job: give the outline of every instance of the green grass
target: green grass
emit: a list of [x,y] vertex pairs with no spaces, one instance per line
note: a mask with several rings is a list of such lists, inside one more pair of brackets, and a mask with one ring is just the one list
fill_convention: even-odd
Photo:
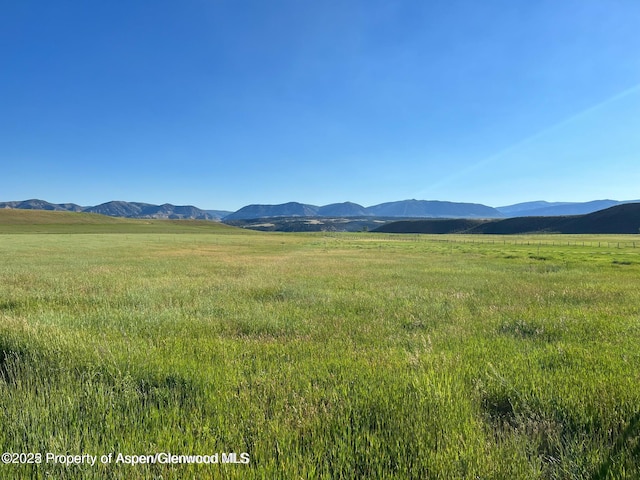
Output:
[[[633,237],[570,237],[517,237],[517,243],[461,243],[466,237],[409,237],[367,234],[265,234],[229,229],[188,233],[180,223],[178,232],[80,234],[86,226],[42,227],[59,235],[32,234],[24,231],[0,235],[0,440],[1,451],[99,455],[117,451],[125,454],[249,452],[250,465],[0,465],[0,478],[219,478],[612,479],[640,477],[640,332],[640,248],[632,248]],[[564,240],[553,245],[533,243],[549,239]]]
[[133,219],[113,217],[98,214],[58,211],[25,210],[15,209],[0,209],[0,234],[37,233],[57,234],[61,233],[86,234],[125,233],[133,234],[142,233],[220,233],[237,232],[237,229],[218,222],[199,220],[173,220]]

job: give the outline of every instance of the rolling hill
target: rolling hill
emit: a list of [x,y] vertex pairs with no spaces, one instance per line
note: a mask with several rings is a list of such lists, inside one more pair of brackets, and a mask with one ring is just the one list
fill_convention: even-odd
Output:
[[390,202],[377,205],[368,208],[367,211],[372,215],[384,217],[418,217],[441,218],[500,218],[504,216],[494,208],[479,204],[436,201],[417,200],[413,199],[396,202]]
[[358,204],[350,202],[344,202],[342,203],[336,203],[323,206],[318,208],[317,214],[318,216],[329,217],[359,217],[370,216],[371,214],[366,208]]
[[111,201],[98,205],[85,207],[72,203],[55,204],[39,199],[29,199],[31,200],[0,202],[0,209],[46,210],[55,211],[64,211],[94,213],[115,217],[155,219],[185,219],[218,220],[233,212],[219,210],[202,210],[193,206],[176,206],[168,203],[157,205],[147,203],[120,201]]
[[29,199],[31,200],[3,202],[0,202],[0,209],[5,209],[9,208],[16,209],[39,210],[62,211],[73,211],[78,212],[84,210],[84,207],[72,203],[58,204],[54,204],[43,200],[35,199]]
[[508,217],[537,216],[554,216],[577,215],[588,214],[600,210],[614,206],[629,203],[638,203],[640,200],[623,201],[611,200],[595,200],[586,202],[550,202],[542,201],[528,202],[501,207],[497,207],[497,210]]
[[287,202],[289,203],[274,205],[268,205],[254,204],[246,206],[231,214],[224,217],[224,220],[237,220],[278,217],[309,217],[316,216],[318,211],[319,207],[311,205],[303,204],[296,202]]
[[18,209],[5,208],[0,210],[0,233],[226,233],[243,232],[243,230],[217,222],[202,220],[180,220],[140,219],[120,218],[93,213],[52,210]]
[[388,223],[374,230],[378,232],[391,233],[456,233],[479,234],[514,234],[537,233],[588,234],[640,234],[640,203],[626,203],[584,215],[545,217],[517,217],[498,220],[480,220],[473,222],[468,220],[460,222],[433,219],[427,220],[408,220]]
[[193,206],[177,206],[169,204],[157,205],[133,202],[112,201],[96,206],[87,208],[83,211],[91,213],[97,213],[105,215],[130,218],[171,219],[192,219],[213,220],[214,218],[206,212]]
[[249,205],[225,217],[223,221],[276,218],[281,217],[368,217],[435,218],[500,218],[504,215],[491,207],[479,204],[417,200],[403,200],[405,201],[390,202],[372,206],[366,208],[360,205],[350,202],[332,204],[321,207],[293,202],[276,205]]

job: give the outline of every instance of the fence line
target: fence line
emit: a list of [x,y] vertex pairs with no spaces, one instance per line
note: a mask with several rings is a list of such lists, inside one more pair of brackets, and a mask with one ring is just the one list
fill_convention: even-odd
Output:
[[638,241],[591,241],[569,240],[541,240],[506,238],[436,238],[434,234],[378,234],[372,235],[368,233],[359,234],[354,234],[359,238],[371,240],[380,239],[398,241],[429,242],[461,244],[485,244],[508,245],[533,246],[576,246],[600,248],[635,248],[640,247],[640,237]]
[[443,239],[417,239],[414,241],[431,241],[445,243],[478,244],[493,244],[531,246],[576,246],[600,248],[636,248],[636,241],[626,242],[616,242],[600,241],[596,242],[590,241],[570,241],[528,240],[511,240],[503,239],[502,241],[493,239]]

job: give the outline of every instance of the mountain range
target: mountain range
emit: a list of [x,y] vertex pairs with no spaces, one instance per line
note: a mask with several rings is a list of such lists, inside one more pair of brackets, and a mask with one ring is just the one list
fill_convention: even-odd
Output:
[[202,210],[193,206],[177,206],[169,204],[157,205],[137,202],[111,201],[95,206],[88,206],[84,207],[73,203],[56,204],[37,199],[21,201],[0,202],[0,208],[7,208],[37,210],[64,211],[95,213],[109,216],[130,218],[151,219],[185,219],[218,220],[232,212],[213,210]]
[[282,217],[354,217],[373,216],[377,217],[434,218],[500,218],[504,216],[496,209],[480,204],[417,200],[407,200],[403,201],[390,202],[372,206],[367,208],[351,202],[337,203],[319,207],[312,205],[291,202],[279,205],[248,205],[233,213],[224,217],[224,221]]
[[522,203],[494,208],[481,204],[440,201],[412,200],[389,202],[367,207],[352,202],[336,203],[324,206],[318,206],[293,202],[276,205],[268,205],[254,204],[246,206],[224,217],[222,221],[247,220],[252,219],[286,217],[337,217],[341,218],[358,217],[378,217],[425,218],[503,218],[529,216],[547,216],[580,215],[590,213],[613,206],[628,203],[636,203],[640,200],[619,201],[615,200],[598,200],[587,202],[553,202],[539,201]]
[[0,208],[55,210],[96,213],[116,217],[162,219],[195,219],[233,221],[268,218],[289,217],[361,218],[368,217],[401,218],[494,219],[516,217],[579,215],[587,214],[616,205],[640,202],[640,200],[621,201],[611,200],[598,200],[587,202],[554,202],[538,201],[521,203],[493,208],[483,204],[440,201],[414,200],[416,199],[383,203],[367,207],[351,202],[336,203],[323,206],[318,206],[294,202],[275,205],[254,204],[243,207],[235,212],[220,210],[203,210],[193,206],[177,206],[170,204],[157,205],[145,203],[120,201],[111,201],[95,206],[81,206],[73,203],[55,204],[43,200],[31,199],[32,200],[0,202]]

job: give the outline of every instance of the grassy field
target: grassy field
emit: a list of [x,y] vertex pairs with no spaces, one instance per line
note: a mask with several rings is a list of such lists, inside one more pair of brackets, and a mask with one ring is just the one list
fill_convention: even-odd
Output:
[[[596,479],[640,478],[640,248],[632,247],[633,237],[596,238],[572,237],[568,246],[561,237],[508,237],[522,243],[463,243],[464,237],[409,237],[369,234],[264,234],[196,223],[116,223],[108,235],[98,221],[84,226],[68,222],[36,227],[15,222],[0,227],[0,447],[1,452],[40,452],[41,464],[0,464],[0,478],[177,479],[235,478]],[[249,453],[249,464],[116,464],[115,455],[150,455],[161,452],[179,454]],[[113,455],[112,462],[69,466],[45,461],[44,453]]]

